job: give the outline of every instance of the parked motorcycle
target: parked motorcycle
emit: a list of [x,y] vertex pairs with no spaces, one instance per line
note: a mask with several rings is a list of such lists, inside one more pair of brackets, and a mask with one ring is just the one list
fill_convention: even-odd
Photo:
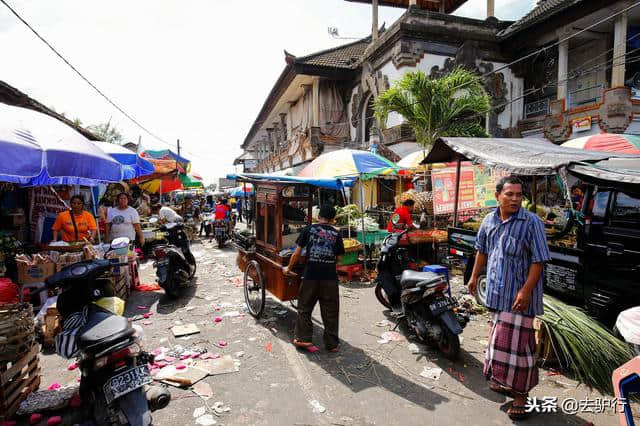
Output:
[[449,285],[445,277],[436,273],[407,270],[408,259],[407,250],[398,246],[402,238],[409,230],[399,233],[394,233],[388,236],[382,244],[380,258],[377,265],[378,276],[375,291],[376,296],[382,305],[392,310],[399,319],[404,318],[421,340],[438,347],[445,357],[452,360],[458,357],[460,349],[460,341],[458,336],[469,320],[468,316],[460,314],[453,310],[459,306],[457,300],[450,295]]
[[223,248],[228,238],[228,225],[226,221],[222,219],[217,219],[214,223],[215,237],[219,248]]
[[204,230],[206,237],[210,239],[210,242],[213,237],[214,232],[213,225],[215,221],[214,214],[210,212],[205,212],[202,216],[202,230]]
[[170,403],[171,395],[165,387],[151,386],[152,380],[147,364],[153,362],[154,356],[142,350],[139,338],[127,319],[97,305],[104,298],[113,296],[113,289],[107,277],[112,268],[127,267],[126,263],[120,264],[117,259],[82,261],[69,266],[46,279],[45,290],[62,290],[57,299],[57,307],[62,317],[63,330],[57,337],[57,352],[66,358],[77,356],[81,378],[79,390],[80,396],[88,405],[88,411],[97,425],[151,425],[151,411],[162,409]]
[[184,225],[180,223],[168,223],[160,227],[160,231],[166,233],[167,244],[158,245],[153,248],[154,252],[157,281],[160,286],[164,289],[166,294],[172,298],[177,298],[179,295],[180,288],[184,287],[194,276],[196,272],[196,261],[190,249],[189,239],[184,231]]

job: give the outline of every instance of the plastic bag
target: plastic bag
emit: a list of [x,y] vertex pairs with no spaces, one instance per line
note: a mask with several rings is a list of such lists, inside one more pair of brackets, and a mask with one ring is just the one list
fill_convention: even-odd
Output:
[[93,303],[102,308],[111,312],[116,315],[121,316],[123,315],[125,307],[125,302],[121,299],[117,297],[103,297],[94,302]]

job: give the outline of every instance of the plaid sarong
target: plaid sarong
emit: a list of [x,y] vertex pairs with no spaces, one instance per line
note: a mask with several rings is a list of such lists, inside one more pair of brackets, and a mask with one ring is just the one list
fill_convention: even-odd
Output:
[[483,372],[486,379],[522,394],[528,393],[538,382],[538,371],[535,356],[536,351],[535,332],[533,325],[534,317],[510,312],[499,311],[494,313],[493,320],[493,325],[490,332]]

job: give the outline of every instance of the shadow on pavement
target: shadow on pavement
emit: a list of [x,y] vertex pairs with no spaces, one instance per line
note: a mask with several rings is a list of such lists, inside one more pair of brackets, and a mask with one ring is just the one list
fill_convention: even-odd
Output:
[[[448,398],[397,374],[389,368],[370,356],[361,348],[352,345],[342,339],[340,346],[340,354],[331,354],[322,349],[320,353],[299,352],[312,362],[323,368],[326,372],[356,393],[372,387],[381,387],[410,402],[418,405],[429,410],[435,410],[438,404],[450,401]],[[268,323],[270,327],[274,325],[278,332],[273,336],[283,340],[286,344],[290,344],[293,337],[294,322],[296,317],[296,312],[288,306],[268,299],[264,312],[286,309],[290,312],[286,317],[279,317],[273,322]],[[320,342],[322,338],[323,327],[316,323],[314,329],[314,340]],[[384,354],[390,349],[384,348],[379,355],[388,359],[389,354]]]

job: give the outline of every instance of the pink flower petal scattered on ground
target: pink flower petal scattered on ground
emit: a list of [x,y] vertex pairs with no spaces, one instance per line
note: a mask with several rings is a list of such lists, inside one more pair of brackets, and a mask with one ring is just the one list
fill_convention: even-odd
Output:
[[168,363],[171,363],[177,360],[177,358],[169,356],[166,356],[164,360],[165,361]]
[[219,340],[221,341],[218,341],[218,345],[222,347],[224,347],[228,345],[227,341],[223,340]]
[[193,359],[196,359],[200,357],[201,354],[197,353],[195,353],[191,355],[192,360]]
[[147,319],[151,317],[152,313],[145,313],[144,315],[143,313],[143,318]]
[[143,323],[142,324],[146,326],[148,325],[152,325],[153,324],[152,321],[143,321]]
[[161,354],[162,352],[163,354],[163,349],[159,347],[159,348],[154,349],[152,352],[152,354],[156,356]]
[[47,421],[47,426],[53,426],[58,425],[62,423],[62,419],[61,416],[52,416],[54,417],[50,417]]
[[190,355],[181,355],[179,359],[182,360],[184,360],[190,358]]
[[214,320],[217,324],[218,323],[222,321],[222,317],[218,316],[217,317],[216,316]]
[[176,364],[175,367],[177,370],[182,370],[186,368],[186,365],[182,364]]
[[76,381],[79,382],[81,382],[81,376],[77,377]]
[[215,307],[215,311],[219,311],[222,309],[219,307]]
[[58,383],[55,383],[51,384],[48,388],[48,390],[56,390],[61,388],[61,385]]
[[267,342],[265,345],[265,348],[266,352],[272,352],[272,344],[271,342]]
[[43,416],[41,414],[37,413],[33,413],[29,418],[29,423],[30,425],[34,425],[38,423],[42,420]]
[[148,308],[147,306],[139,305],[136,307],[141,310],[149,309]]
[[78,366],[79,365],[75,362],[74,362],[70,364],[69,364],[67,368],[70,371],[75,370]]

